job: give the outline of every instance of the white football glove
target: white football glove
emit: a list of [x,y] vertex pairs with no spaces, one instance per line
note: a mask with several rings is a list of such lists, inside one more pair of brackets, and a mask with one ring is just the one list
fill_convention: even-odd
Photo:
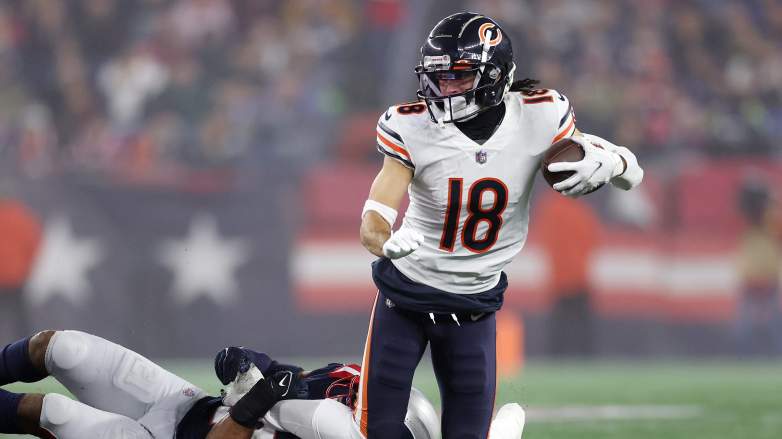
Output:
[[589,141],[580,135],[569,138],[582,146],[585,152],[585,157],[579,162],[559,162],[550,164],[547,169],[552,172],[574,171],[573,175],[567,179],[553,185],[554,189],[569,197],[576,198],[589,192],[608,182],[623,171],[624,166],[621,158],[618,153],[608,150]]
[[424,236],[420,233],[407,227],[402,227],[391,235],[382,248],[383,254],[390,259],[397,259],[408,255],[416,250],[424,242]]
[[245,395],[252,389],[254,385],[264,378],[264,377],[260,370],[253,364],[247,372],[238,374],[235,380],[230,383],[223,392],[223,404],[232,407]]

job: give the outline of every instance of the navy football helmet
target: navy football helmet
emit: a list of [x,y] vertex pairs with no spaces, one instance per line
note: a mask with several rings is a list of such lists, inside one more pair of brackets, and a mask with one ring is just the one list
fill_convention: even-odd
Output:
[[[440,21],[431,31],[421,49],[420,63],[415,69],[419,82],[418,98],[425,101],[432,120],[438,122],[456,122],[468,120],[480,113],[500,104],[511,86],[515,70],[511,42],[508,36],[493,19],[470,11],[451,15]],[[453,94],[445,94],[440,89],[440,80],[472,80],[472,86],[468,90]]]

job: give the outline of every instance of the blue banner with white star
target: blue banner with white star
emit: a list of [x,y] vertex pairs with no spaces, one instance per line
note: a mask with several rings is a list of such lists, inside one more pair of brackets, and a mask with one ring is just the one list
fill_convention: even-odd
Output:
[[246,185],[249,189],[210,193],[195,193],[91,184],[82,177],[63,177],[30,184],[25,188],[25,201],[40,217],[43,235],[35,265],[23,293],[26,333],[47,328],[68,328],[89,331],[130,346],[153,357],[208,357],[226,345],[252,346],[282,355],[330,355],[335,352],[356,353],[360,348],[365,318],[362,314],[351,318],[305,315],[296,311],[290,290],[289,259],[293,222],[287,219],[295,215],[284,195],[293,191],[277,178]]

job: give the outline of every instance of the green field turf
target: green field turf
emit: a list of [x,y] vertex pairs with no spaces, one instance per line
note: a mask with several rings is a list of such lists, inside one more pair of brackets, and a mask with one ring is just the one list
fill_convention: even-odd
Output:
[[[782,439],[782,362],[740,363],[732,361],[688,362],[630,362],[560,363],[548,361],[529,363],[518,377],[501,381],[497,397],[498,405],[511,401],[519,401],[529,413],[524,438],[539,439],[589,438],[680,439],[705,438]],[[168,368],[207,390],[216,392],[218,388],[209,363],[191,362],[168,362]],[[437,388],[429,366],[423,365],[416,377],[416,385],[437,402]],[[38,384],[8,386],[11,391],[62,391],[57,384],[48,380]],[[305,366],[318,366],[318,362],[304,361]]]

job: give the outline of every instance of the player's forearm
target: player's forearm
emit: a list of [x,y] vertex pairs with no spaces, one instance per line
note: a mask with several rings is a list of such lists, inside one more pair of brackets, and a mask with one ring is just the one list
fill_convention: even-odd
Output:
[[362,212],[362,222],[360,232],[361,243],[368,251],[377,256],[383,256],[383,246],[391,235],[391,229],[397,217],[397,210],[412,180],[413,174],[412,170],[404,166],[394,159],[385,156],[383,167],[374,180],[367,201]]
[[371,253],[377,256],[383,256],[383,245],[389,238],[391,234],[391,226],[377,213],[373,211],[367,211],[362,220],[360,232],[361,242],[364,247]]
[[229,417],[226,417],[212,428],[205,439],[251,439],[254,432],[252,429],[242,426]]
[[[278,387],[274,381],[270,381],[262,377],[254,386],[231,407],[229,416],[216,425],[208,434],[207,439],[235,439],[250,438],[258,424],[258,420],[264,417],[269,411],[281,398],[283,387]],[[292,383],[293,379],[288,379],[288,384]]]

